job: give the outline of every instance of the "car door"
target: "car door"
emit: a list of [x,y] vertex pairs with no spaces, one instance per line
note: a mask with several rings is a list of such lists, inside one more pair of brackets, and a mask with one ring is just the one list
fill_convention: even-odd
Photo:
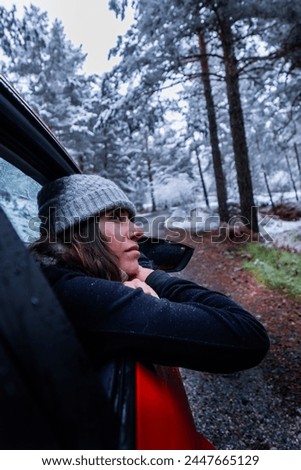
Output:
[[[128,385],[127,380],[131,380],[125,364],[105,364],[96,371],[85,353],[71,325],[41,272],[31,258],[25,245],[38,236],[35,197],[40,185],[53,179],[80,171],[51,132],[40,120],[4,78],[0,77],[0,314],[0,448],[5,449],[95,449],[132,448],[133,436],[129,431],[128,419],[133,420],[133,398],[122,392]],[[118,406],[128,413],[124,423],[127,429],[126,434],[118,421]],[[119,379],[123,367],[125,374],[121,384]],[[119,400],[112,401],[113,393]]]
[[[136,431],[137,418],[136,385],[147,383],[144,375],[132,360],[112,360],[94,369],[82,348],[72,327],[39,269],[31,258],[26,245],[38,237],[38,221],[35,201],[40,185],[62,176],[81,172],[66,151],[51,132],[3,77],[0,77],[0,264],[0,355],[2,366],[0,374],[0,446],[4,449],[81,449],[135,449],[137,440]],[[155,266],[170,271],[182,270],[191,257],[193,249],[182,245],[144,237],[141,241],[140,248]],[[144,429],[140,430],[140,438],[145,436]]]

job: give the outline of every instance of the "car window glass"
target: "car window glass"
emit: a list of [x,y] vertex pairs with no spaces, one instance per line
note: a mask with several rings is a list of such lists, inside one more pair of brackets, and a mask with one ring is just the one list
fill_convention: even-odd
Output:
[[0,205],[10,220],[21,239],[26,243],[32,242],[39,237],[39,220],[37,216],[38,210],[36,200],[37,193],[41,187],[38,183],[18,169],[0,157]]

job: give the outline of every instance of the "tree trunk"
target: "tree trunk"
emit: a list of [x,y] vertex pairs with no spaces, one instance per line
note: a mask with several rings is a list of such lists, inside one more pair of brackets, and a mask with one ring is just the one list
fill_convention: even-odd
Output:
[[297,163],[299,173],[300,181],[301,183],[301,168],[300,159],[297,146],[295,142],[294,145],[295,152]]
[[198,166],[199,172],[201,180],[204,196],[207,208],[210,209],[208,194],[205,182],[200,159],[198,150],[197,149],[195,150]]
[[147,169],[147,173],[150,186],[151,199],[152,203],[152,211],[154,212],[157,210],[156,205],[155,196],[154,194],[153,179],[152,164],[151,159],[149,153],[148,139],[148,135],[146,132],[145,137],[145,147],[146,153]]
[[227,203],[227,194],[226,181],[222,165],[222,159],[219,144],[216,116],[210,79],[206,43],[203,31],[200,28],[197,33],[198,37],[200,52],[201,75],[203,84],[209,125],[210,139],[216,186],[220,220],[227,222],[229,219],[229,213]]
[[263,171],[264,178],[267,189],[271,204],[272,208],[274,213],[276,213],[276,209],[273,200],[272,195],[268,181],[268,178],[264,167],[262,167]]
[[229,108],[230,124],[232,137],[235,162],[240,200],[241,214],[248,227],[255,232],[259,232],[257,212],[255,208],[251,175],[249,163],[248,149],[247,144],[244,123],[244,119],[240,97],[239,84],[239,76],[233,41],[230,21],[227,16],[222,13],[218,15],[219,25],[219,33],[224,55],[224,61],[226,76],[226,85]]
[[291,181],[295,194],[296,200],[299,201],[298,194],[294,179],[289,160],[288,155],[284,152],[285,157],[288,167],[290,177]]

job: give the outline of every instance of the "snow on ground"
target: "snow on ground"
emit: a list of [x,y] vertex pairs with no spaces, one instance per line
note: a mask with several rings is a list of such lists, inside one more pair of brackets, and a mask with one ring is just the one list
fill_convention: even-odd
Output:
[[206,231],[210,231],[216,229],[220,226],[220,222],[219,217],[214,211],[210,212],[200,208],[188,210],[180,207],[177,207],[172,210],[170,217],[166,219],[165,225],[167,229],[180,228],[185,230],[189,230],[193,233],[197,233]]
[[[170,212],[170,216],[165,219],[165,227],[169,229],[181,229],[188,230],[194,233],[208,232],[220,228],[220,220],[217,211],[217,205],[213,203],[210,210],[200,205],[195,208],[189,206],[172,208]],[[294,250],[301,253],[301,219],[296,221],[285,221],[275,217],[259,213],[259,226],[262,239],[268,246],[274,246]],[[282,202],[293,203],[296,205],[296,201],[291,194],[283,195],[279,200],[283,198]],[[260,196],[259,200],[255,201],[260,205],[269,203],[267,196]],[[236,216],[231,220],[234,225],[240,222]]]
[[261,227],[261,231],[266,241],[267,245],[271,246],[275,246],[289,249],[297,251],[301,253],[301,219],[296,221],[285,221],[265,216],[266,223]]

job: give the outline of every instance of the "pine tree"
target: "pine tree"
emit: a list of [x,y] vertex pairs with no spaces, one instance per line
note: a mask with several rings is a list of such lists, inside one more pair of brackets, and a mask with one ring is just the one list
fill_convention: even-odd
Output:
[[85,77],[82,71],[85,56],[80,47],[75,47],[66,37],[62,23],[56,20],[50,25],[47,13],[32,5],[25,8],[23,18],[16,21],[14,32],[9,47],[4,50],[8,57],[6,74],[15,87],[26,99],[67,148],[75,159],[79,160],[86,153],[90,143],[87,138],[91,133],[89,126],[94,115],[90,107],[88,111],[91,95],[91,79]]
[[248,149],[244,122],[244,118],[240,94],[238,65],[234,48],[234,41],[231,27],[231,23],[227,12],[224,7],[224,3],[220,2],[218,8],[214,8],[218,21],[218,30],[222,45],[224,57],[225,71],[230,121],[233,144],[234,155],[236,167],[240,201],[241,214],[247,226],[251,228],[255,233],[259,231],[257,214],[255,210],[255,206],[253,194],[253,187],[250,169]]
[[200,54],[201,73],[204,89],[210,134],[210,138],[212,153],[212,157],[215,175],[217,197],[219,210],[220,220],[227,222],[229,219],[229,213],[227,203],[228,196],[227,195],[227,187],[223,167],[218,134],[216,114],[210,78],[209,65],[207,54],[207,48],[205,36],[203,29],[199,28],[197,32],[199,42]]

